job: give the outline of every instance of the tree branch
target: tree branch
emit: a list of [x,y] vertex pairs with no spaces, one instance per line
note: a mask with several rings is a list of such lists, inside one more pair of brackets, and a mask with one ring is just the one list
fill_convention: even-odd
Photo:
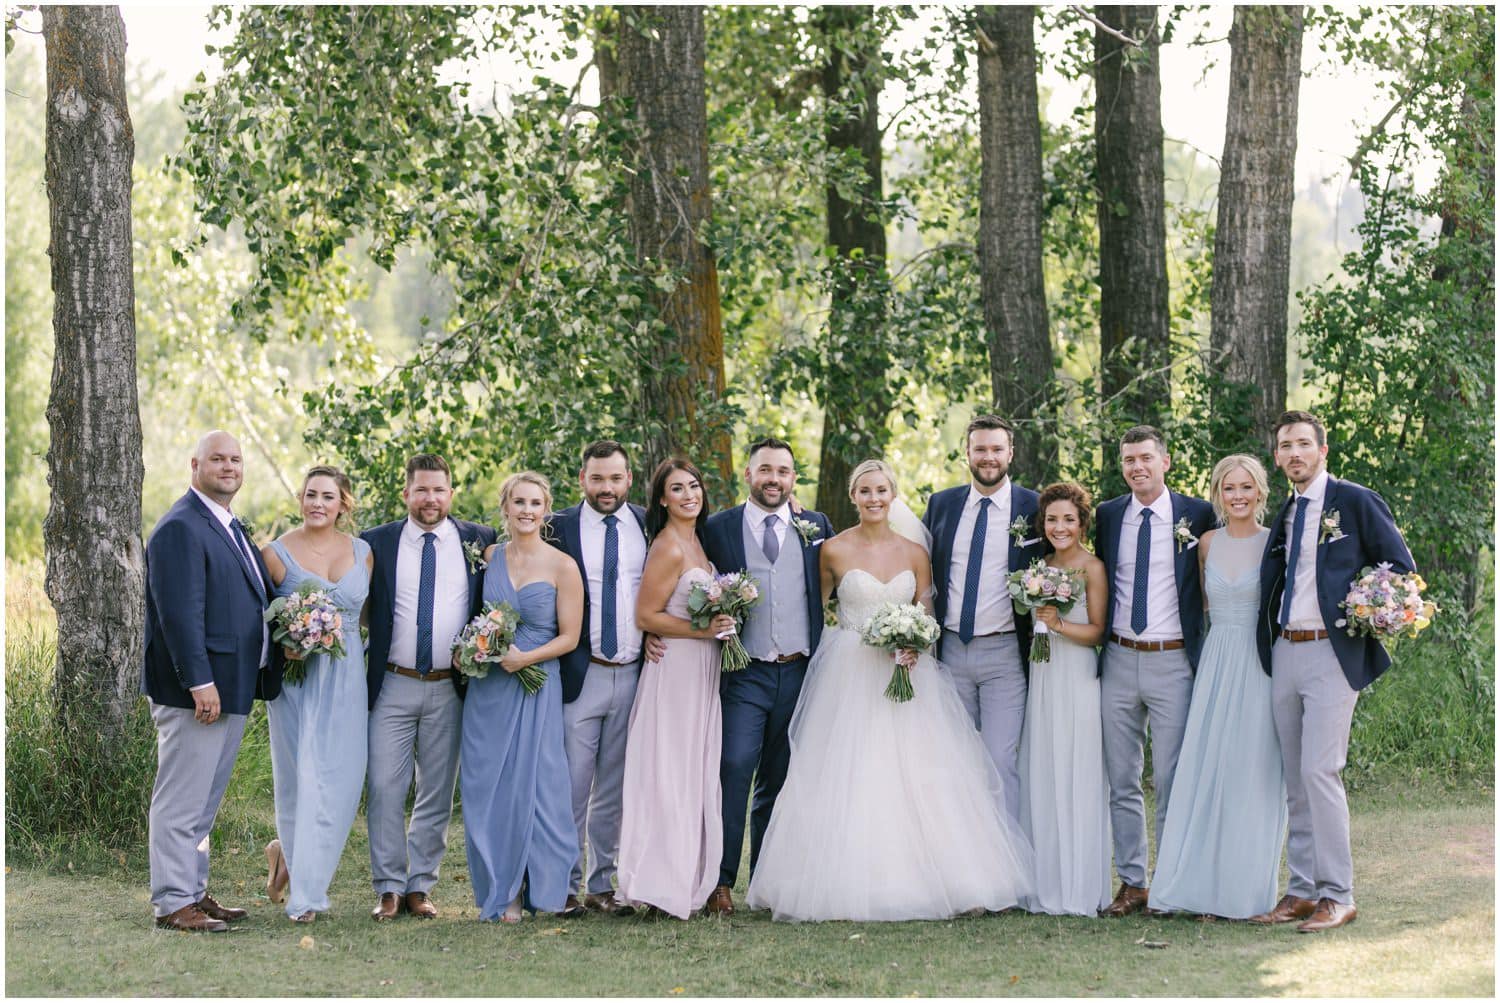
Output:
[[1085,20],[1093,24],[1099,30],[1127,45],[1139,48],[1143,43],[1106,24],[1080,5],[1069,5],[1068,9],[1073,11]]

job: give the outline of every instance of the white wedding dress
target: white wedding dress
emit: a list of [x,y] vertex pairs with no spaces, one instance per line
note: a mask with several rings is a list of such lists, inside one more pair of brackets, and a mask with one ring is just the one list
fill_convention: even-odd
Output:
[[923,654],[912,674],[913,700],[896,704],[883,695],[894,668],[892,654],[863,644],[858,630],[883,601],[912,602],[916,576],[906,570],[884,584],[864,570],[853,570],[840,583],[839,626],[825,630],[811,662],[790,727],[791,757],[786,783],[778,796],[748,893],[749,907],[771,909],[775,919],[885,921],[946,918],[979,908],[995,911],[1015,905],[1031,890],[1031,848],[1005,811],[1001,779],[952,685],[931,657]]

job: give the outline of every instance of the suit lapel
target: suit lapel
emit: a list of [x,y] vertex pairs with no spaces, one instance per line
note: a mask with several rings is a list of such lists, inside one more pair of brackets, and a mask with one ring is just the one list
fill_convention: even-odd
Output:
[[229,550],[236,566],[241,570],[247,584],[264,605],[266,597],[263,587],[255,581],[254,575],[245,557],[244,553],[221,522],[203,503],[196,495],[189,492],[190,496],[197,512],[209,525],[212,532]]
[[570,554],[574,557],[584,581],[588,580],[581,540],[582,502],[576,509],[567,515],[563,522],[564,542]]
[[1174,557],[1174,577],[1177,591],[1180,595],[1182,591],[1187,559],[1195,556],[1185,544],[1179,545],[1176,536],[1176,526],[1181,519],[1185,517],[1185,497],[1169,490],[1171,505],[1171,526],[1169,526],[1169,541]]
[[386,593],[390,598],[392,615],[394,611],[394,602],[396,590],[396,577],[400,540],[405,524],[404,520],[391,525],[388,531],[377,536],[382,540],[382,548],[388,548],[388,559],[382,561],[377,553],[377,565],[380,569]]
[[[1007,565],[1007,571],[1018,570],[1022,565],[1022,551],[1016,540],[1015,535],[1011,533],[1010,526],[1006,525],[1003,529],[1008,542]],[[1010,488],[1010,512],[1012,516],[1012,523],[1020,515],[1019,508],[1021,500],[1018,487],[1013,481]]]
[[461,556],[464,561],[471,605],[476,597],[478,591],[482,589],[482,572],[477,569],[477,564],[470,561],[466,548],[468,544],[478,539],[477,532],[450,516],[449,520],[454,526],[460,540],[460,548]]
[[944,509],[939,514],[941,537],[940,565],[944,568],[943,574],[947,575],[947,568],[951,563],[958,525],[967,493],[966,489],[954,493],[951,499],[945,499]]
[[734,510],[735,518],[726,521],[732,528],[728,542],[729,552],[734,559],[736,568],[743,570],[746,566],[746,555],[744,542],[746,510],[746,505],[742,504]]
[[[1336,510],[1336,502],[1339,481],[1330,474],[1326,482],[1324,498],[1321,506],[1320,525],[1312,528],[1321,538],[1321,518],[1331,512]],[[1324,542],[1320,540],[1315,547],[1315,580],[1321,582],[1324,568]]]

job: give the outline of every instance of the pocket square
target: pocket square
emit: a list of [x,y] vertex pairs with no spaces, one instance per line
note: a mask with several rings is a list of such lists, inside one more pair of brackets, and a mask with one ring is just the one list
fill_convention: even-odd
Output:
[[1031,546],[1042,542],[1042,537],[1038,536],[1022,540],[1018,545],[1018,547],[1023,548]]
[[1325,544],[1330,544],[1338,542],[1348,538],[1349,534],[1344,533],[1340,531],[1333,535],[1329,536]]
[[1195,538],[1183,546],[1185,551],[1190,551],[1199,545],[1199,540]]

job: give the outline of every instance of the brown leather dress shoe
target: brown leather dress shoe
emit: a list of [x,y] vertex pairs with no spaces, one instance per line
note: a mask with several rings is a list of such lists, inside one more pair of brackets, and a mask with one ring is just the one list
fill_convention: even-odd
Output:
[[1250,917],[1247,922],[1263,925],[1271,925],[1307,919],[1315,911],[1317,904],[1314,900],[1305,899],[1286,893],[1271,911]]
[[577,896],[569,894],[566,899],[564,909],[560,911],[558,915],[563,918],[577,918],[583,916],[586,910],[584,905]]
[[378,922],[391,920],[397,917],[402,910],[402,896],[397,893],[387,892],[380,895],[376,906],[371,913],[372,919]]
[[734,911],[730,887],[723,885],[719,885],[714,888],[705,905],[705,910],[708,914],[726,917],[733,915]]
[[1297,927],[1299,933],[1308,933],[1337,928],[1355,920],[1357,916],[1357,911],[1353,903],[1340,903],[1328,898],[1323,898],[1318,901],[1315,909],[1311,916]]
[[229,928],[224,921],[211,917],[200,909],[196,903],[192,903],[166,916],[157,917],[155,921],[158,927],[190,932],[225,932]]
[[1116,895],[1110,905],[1099,911],[1099,916],[1112,917],[1122,917],[1143,910],[1147,905],[1149,897],[1149,890],[1122,883]]
[[626,917],[634,914],[636,910],[634,906],[620,899],[614,891],[600,894],[596,893],[588,894],[584,900],[584,906],[588,909],[619,917]]
[[221,905],[210,895],[206,893],[201,900],[196,904],[199,909],[211,918],[225,922],[234,922],[244,919],[248,914],[247,910],[240,908],[226,907]]
[[427,919],[437,918],[438,912],[426,892],[408,892],[405,898],[405,907],[407,911],[418,918]]

